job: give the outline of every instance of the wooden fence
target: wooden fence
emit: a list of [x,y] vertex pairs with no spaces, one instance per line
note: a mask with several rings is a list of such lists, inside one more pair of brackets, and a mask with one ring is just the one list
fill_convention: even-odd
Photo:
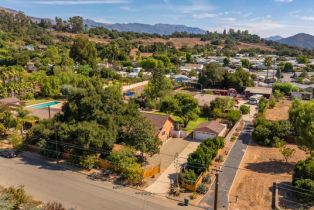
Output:
[[[143,168],[143,177],[146,178],[152,177],[158,174],[159,172],[160,174],[160,163],[159,165],[145,168]],[[103,169],[108,169],[112,167],[112,164],[107,160],[103,159],[99,159],[99,167]]]
[[190,191],[195,192],[197,189],[202,183],[202,181],[204,177],[207,174],[204,173],[200,174],[200,175],[194,183],[185,183],[183,179],[182,182],[182,187]]

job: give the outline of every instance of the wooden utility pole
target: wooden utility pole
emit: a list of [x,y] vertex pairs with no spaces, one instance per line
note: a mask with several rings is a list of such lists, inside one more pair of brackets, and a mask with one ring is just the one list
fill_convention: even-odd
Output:
[[216,176],[215,183],[215,193],[214,206],[214,210],[218,210],[218,196],[219,192],[218,194],[219,190],[219,173],[223,171],[219,168],[220,169],[216,169],[215,178]]
[[57,164],[59,164],[59,160],[58,149],[58,136],[55,122],[54,124],[54,128],[55,136],[55,145],[56,147],[55,148]]
[[49,105],[48,107],[48,111],[49,121],[51,118],[51,109]]
[[217,170],[215,176],[216,177],[215,184],[215,195],[214,206],[214,210],[217,210],[218,208],[218,195],[219,181],[219,173]]

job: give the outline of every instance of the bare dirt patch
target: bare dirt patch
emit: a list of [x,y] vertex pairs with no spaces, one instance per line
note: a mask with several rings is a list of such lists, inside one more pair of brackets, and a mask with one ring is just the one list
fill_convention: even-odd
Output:
[[271,148],[258,146],[254,143],[251,143],[248,148],[238,171],[229,195],[230,209],[235,210],[252,209],[256,210],[271,209],[271,199],[272,193],[271,191],[273,182],[282,182],[291,183],[292,177],[292,171],[295,164],[300,160],[306,159],[307,155],[295,145],[289,145],[289,147],[295,148],[296,152],[289,162],[290,163],[285,163],[283,157],[278,148]]
[[267,44],[261,43],[245,43],[241,42],[239,46],[238,44],[238,46],[240,50],[245,49],[259,49],[272,52],[276,50],[275,49],[266,45]]
[[265,114],[265,118],[268,120],[272,121],[287,120],[289,119],[289,109],[292,103],[292,101],[288,100],[285,99],[277,103],[275,107],[272,109],[267,109]]

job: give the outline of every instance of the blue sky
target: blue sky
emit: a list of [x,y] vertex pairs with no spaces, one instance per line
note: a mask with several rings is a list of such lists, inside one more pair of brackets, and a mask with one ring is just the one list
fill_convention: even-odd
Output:
[[274,35],[290,36],[302,32],[314,34],[314,0],[0,0],[0,6],[20,10],[31,16],[53,18],[57,16],[64,18],[71,16],[78,15],[101,22],[114,23],[124,23],[135,22],[153,24],[158,23],[181,24],[198,27],[206,30],[215,31],[221,31],[225,28],[246,29],[263,37]]

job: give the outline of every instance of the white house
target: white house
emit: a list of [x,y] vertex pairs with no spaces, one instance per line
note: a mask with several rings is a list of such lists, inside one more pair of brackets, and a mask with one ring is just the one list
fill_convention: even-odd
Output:
[[203,141],[201,140],[212,139],[218,137],[224,137],[227,131],[227,125],[219,123],[220,122],[214,121],[209,121],[211,122],[206,122],[199,125],[193,132],[193,139],[196,140]]

